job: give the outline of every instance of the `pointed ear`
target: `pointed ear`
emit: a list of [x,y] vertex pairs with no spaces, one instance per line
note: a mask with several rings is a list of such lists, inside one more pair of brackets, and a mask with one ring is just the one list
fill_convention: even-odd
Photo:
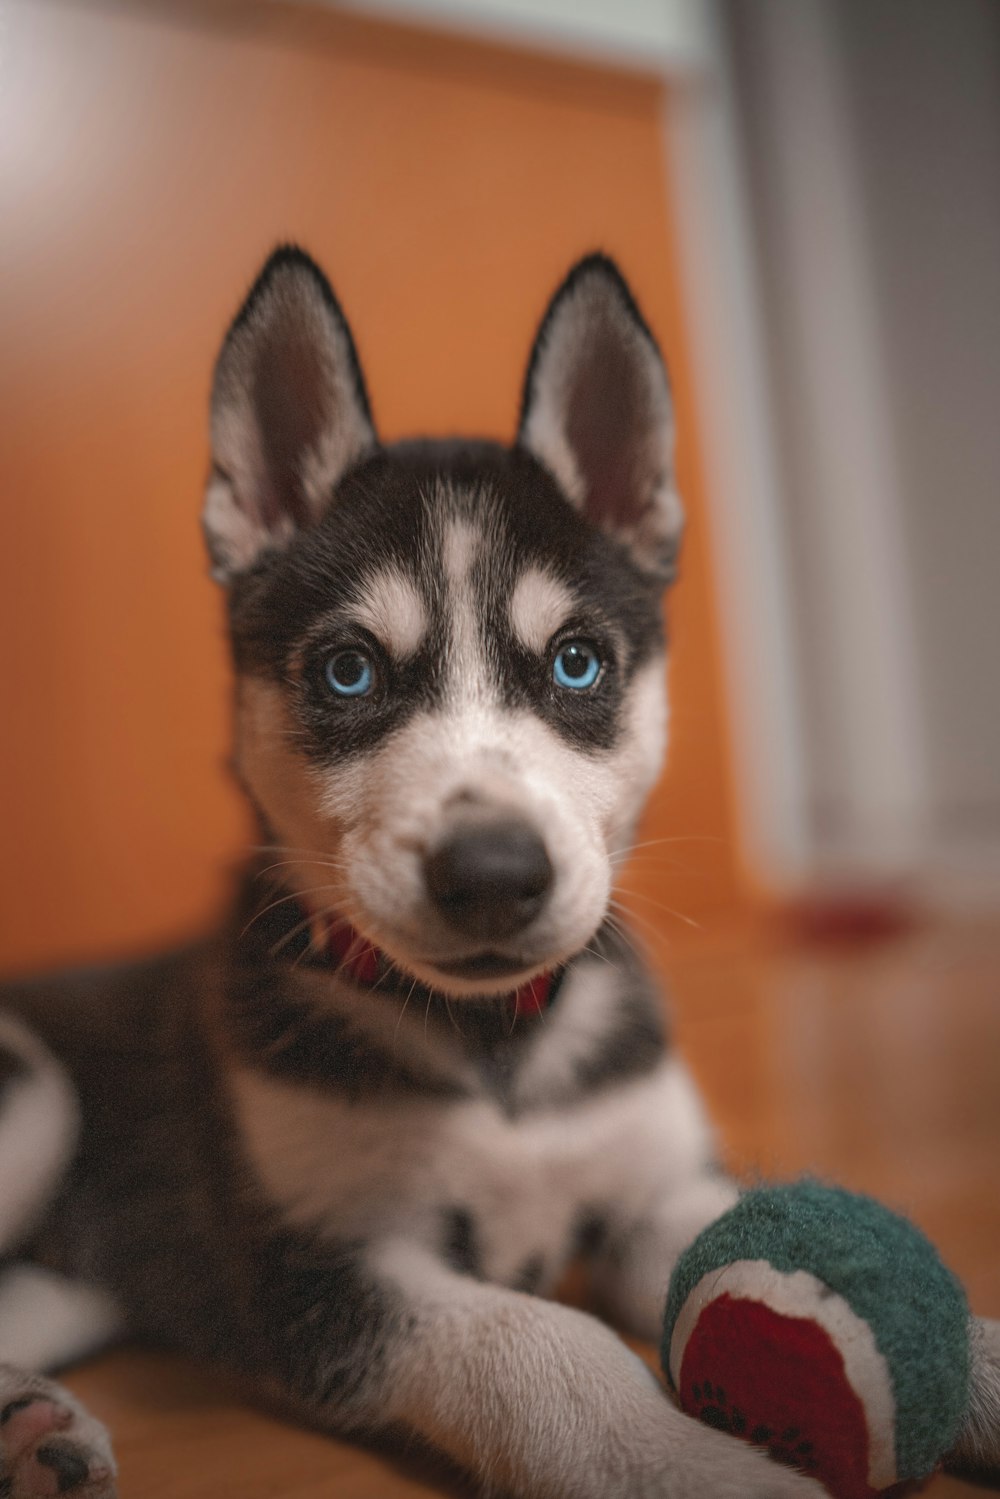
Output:
[[575,266],[554,296],[537,335],[525,383],[518,439],[553,474],[569,498],[592,522],[626,545],[640,569],[666,583],[672,579],[684,520],[673,472],[674,420],[668,380],[660,353],[623,277],[610,259],[593,254]]
[[225,582],[252,565],[264,552],[285,546],[296,531],[315,522],[327,507],[340,476],[377,443],[368,401],[351,333],[327,279],[309,256],[295,247],[281,247],[269,257],[227,335],[215,367],[211,403],[212,471],[206,491],[202,520],[215,577]]

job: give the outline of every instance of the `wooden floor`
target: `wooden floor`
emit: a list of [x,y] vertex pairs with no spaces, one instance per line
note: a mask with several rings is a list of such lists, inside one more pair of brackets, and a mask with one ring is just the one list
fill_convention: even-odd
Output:
[[[692,941],[670,958],[677,1032],[715,1112],[730,1161],[739,1170],[785,1176],[808,1168],[873,1193],[913,1215],[965,1280],[975,1310],[1000,1317],[1000,923],[933,929],[890,942],[838,948],[797,945],[761,932]],[[179,1361],[124,1351],[75,1372],[69,1382],[110,1425],[116,1437],[125,1499],[393,1499],[446,1492],[433,1480],[322,1437],[294,1431],[241,1405],[236,1391]],[[925,1490],[931,1499],[956,1499],[975,1490],[951,1479],[935,1478]]]

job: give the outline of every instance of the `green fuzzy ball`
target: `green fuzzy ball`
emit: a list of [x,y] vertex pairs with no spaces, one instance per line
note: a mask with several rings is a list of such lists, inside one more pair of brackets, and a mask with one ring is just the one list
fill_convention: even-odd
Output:
[[665,1316],[663,1364],[668,1373],[671,1338],[680,1311],[704,1276],[740,1261],[766,1261],[778,1272],[806,1271],[846,1301],[857,1317],[868,1325],[891,1374],[896,1416],[895,1443],[899,1479],[926,1477],[956,1440],[968,1408],[970,1375],[969,1314],[964,1290],[917,1227],[872,1199],[812,1181],[803,1182],[748,1191],[733,1208],[702,1233],[681,1258],[672,1276]]

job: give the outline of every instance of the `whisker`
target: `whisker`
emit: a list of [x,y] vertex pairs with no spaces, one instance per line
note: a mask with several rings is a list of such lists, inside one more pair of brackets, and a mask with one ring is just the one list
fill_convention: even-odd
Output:
[[510,1027],[507,1033],[508,1040],[513,1036],[519,1016],[519,1008],[516,996],[511,1011],[511,1018]]
[[645,840],[629,845],[627,850],[621,851],[627,856],[648,848],[681,843],[704,842],[719,844],[727,841],[718,835],[673,835],[668,837],[659,837]]
[[415,977],[412,982],[401,1009],[399,1013],[393,1035],[393,1048],[396,1049],[399,1028],[409,1003],[417,986],[418,981]]
[[627,921],[618,923],[619,934],[628,942],[636,956],[648,963],[655,952],[662,947],[666,939],[663,927],[654,923],[639,912],[620,907]]
[[450,1003],[450,997],[446,994],[443,995],[447,1015],[457,1033],[464,1039],[464,1034],[460,1026],[453,1015]]
[[285,934],[268,950],[271,957],[277,957],[287,945],[291,941],[304,930],[311,927],[312,923],[311,916],[298,924]]
[[283,867],[287,864],[317,863],[323,866],[338,867],[345,867],[345,861],[329,848],[318,849],[274,843],[268,844],[251,845],[250,852],[260,854],[272,854],[289,856],[254,871],[257,876],[276,868]]
[[324,952],[324,945],[320,942],[315,925],[315,919],[320,918],[326,921],[327,925],[326,929],[327,937],[331,930],[337,930],[343,923],[343,918],[337,918],[333,909],[324,907],[313,913],[309,920],[309,938],[303,952],[299,954],[293,963],[292,968],[297,970],[308,957]]
[[589,945],[585,945],[582,951],[602,961],[613,968],[616,966],[611,958],[601,952],[597,949]]
[[608,924],[634,956],[644,965],[647,960],[648,954],[639,943],[638,934],[634,933],[609,910],[605,918]]
[[307,896],[338,889],[334,884],[328,884],[299,892],[289,893],[275,899],[253,915],[240,934],[240,938],[244,937],[254,924],[264,916],[283,904],[302,899]]
[[[624,890],[620,894],[644,901],[655,909],[660,910],[697,930],[702,930],[702,924],[695,919],[673,908],[668,906],[643,892],[634,890]],[[618,903],[621,909],[638,917],[638,913],[631,912],[628,906],[619,899]]]
[[261,878],[265,875],[277,869],[292,867],[300,867],[304,865],[315,866],[337,872],[341,872],[348,867],[346,861],[334,861],[328,858],[310,857],[286,859],[273,862],[254,871],[255,878]]
[[309,856],[327,857],[330,853],[329,848],[321,850],[304,846],[288,845],[281,843],[268,843],[249,846],[251,852],[266,853],[271,852],[295,854],[301,854]]

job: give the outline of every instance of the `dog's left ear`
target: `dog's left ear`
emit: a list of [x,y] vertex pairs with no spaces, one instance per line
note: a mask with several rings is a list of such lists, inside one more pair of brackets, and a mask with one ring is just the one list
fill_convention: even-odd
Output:
[[519,444],[534,454],[557,480],[568,497],[591,521],[626,544],[640,570],[667,583],[673,578],[684,516],[675,486],[673,463],[674,433],[673,407],[665,368],[656,344],[621,273],[609,258],[593,254],[576,265],[553,297],[536,338],[525,383],[518,436]]
[[327,508],[341,475],[377,444],[365,387],[350,330],[326,277],[309,256],[294,246],[277,249],[266,262],[226,337],[215,368],[211,405],[212,471],[206,492],[202,520],[215,578],[227,583],[266,553],[285,547],[297,531],[314,523]]

